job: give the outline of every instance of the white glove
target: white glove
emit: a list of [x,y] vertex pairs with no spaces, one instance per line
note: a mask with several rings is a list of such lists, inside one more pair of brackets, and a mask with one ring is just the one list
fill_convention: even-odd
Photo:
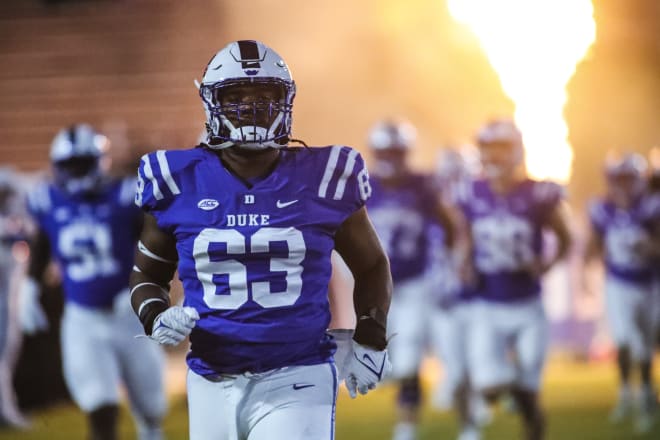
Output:
[[38,283],[32,278],[26,277],[21,284],[19,295],[19,316],[21,327],[25,333],[31,335],[41,331],[48,331],[49,324],[45,313],[39,301],[40,293],[40,289]]
[[352,352],[347,363],[345,383],[351,398],[355,398],[358,392],[363,395],[368,393],[368,391],[374,389],[379,382],[390,373],[392,366],[389,360],[387,350],[380,351],[359,344],[352,339]]
[[192,307],[187,307],[173,306],[158,315],[154,321],[150,338],[161,344],[173,346],[177,345],[187,337],[195,326],[200,317],[196,309]]
[[334,357],[335,364],[338,375],[338,380],[341,381],[345,379],[346,375],[347,367],[352,356],[352,348],[354,329],[331,329],[326,332],[334,337],[337,348]]

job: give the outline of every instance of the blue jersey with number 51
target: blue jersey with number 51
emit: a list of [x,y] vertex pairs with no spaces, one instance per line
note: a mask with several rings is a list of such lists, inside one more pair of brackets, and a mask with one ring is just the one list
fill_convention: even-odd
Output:
[[196,308],[201,317],[191,334],[191,350],[188,356],[189,367],[201,376],[225,373],[258,372],[290,365],[307,365],[329,361],[336,346],[325,332],[329,323],[328,284],[331,272],[330,257],[337,229],[347,217],[364,205],[371,192],[366,167],[357,151],[345,146],[284,149],[271,173],[262,179],[248,182],[238,177],[225,167],[215,152],[201,146],[190,150],[159,151],[143,156],[138,173],[138,191],[135,203],[155,217],[160,228],[175,237],[179,259],[178,270],[184,289],[184,305]]
[[127,288],[129,276],[133,266],[135,248],[142,222],[142,212],[132,204],[137,181],[133,178],[120,181],[106,182],[95,195],[86,196],[80,195],[72,196],[52,184],[43,182],[28,196],[28,207],[31,214],[43,232],[47,235],[52,253],[61,270],[65,299],[85,307],[98,308],[111,308],[116,295]]

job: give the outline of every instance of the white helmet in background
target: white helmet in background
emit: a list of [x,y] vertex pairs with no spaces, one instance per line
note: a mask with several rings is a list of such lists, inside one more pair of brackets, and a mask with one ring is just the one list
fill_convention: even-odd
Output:
[[383,178],[394,178],[407,173],[408,168],[407,163],[407,159],[409,152],[413,147],[416,141],[416,130],[410,123],[403,121],[394,121],[386,120],[376,123],[371,129],[368,136],[368,145],[372,152],[374,162],[371,168],[374,174]]
[[643,155],[636,153],[627,153],[620,155],[613,153],[609,153],[606,158],[604,170],[608,185],[610,194],[626,198],[635,197],[639,196],[645,189],[647,184],[646,175],[648,168],[648,163]]
[[514,120],[504,118],[490,121],[483,126],[479,131],[477,135],[477,143],[480,152],[483,172],[488,177],[494,178],[502,176],[512,172],[523,162],[524,155],[522,134],[513,121]]
[[58,132],[52,142],[50,152],[50,160],[53,167],[55,182],[62,189],[72,195],[93,191],[98,186],[102,179],[103,173],[101,166],[101,159],[107,144],[107,138],[99,134],[88,124],[75,124]]
[[605,172],[607,177],[630,176],[636,179],[643,179],[648,168],[648,162],[641,154],[635,153],[627,153],[620,156],[613,154],[608,155],[605,162]]
[[444,181],[457,180],[476,175],[480,167],[478,153],[475,147],[471,145],[464,145],[459,147],[451,146],[444,148],[440,148],[438,153],[435,173],[437,177]]
[[393,149],[410,150],[415,144],[417,135],[415,127],[410,123],[403,121],[380,121],[373,126],[370,131],[368,141],[369,146],[372,150],[379,151]]
[[[242,40],[231,43],[219,51],[209,62],[203,75],[199,91],[206,112],[208,136],[207,146],[214,149],[222,149],[236,145],[242,148],[253,150],[259,150],[267,148],[280,148],[287,145],[292,131],[292,109],[296,88],[289,69],[284,60],[272,49],[257,40]],[[249,102],[241,102],[240,88],[249,86],[257,87],[270,91]]]

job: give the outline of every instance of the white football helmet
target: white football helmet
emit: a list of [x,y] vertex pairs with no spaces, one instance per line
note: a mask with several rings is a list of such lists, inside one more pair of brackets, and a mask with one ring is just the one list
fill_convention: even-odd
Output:
[[393,149],[409,150],[413,147],[416,140],[416,129],[410,123],[403,121],[382,121],[375,124],[370,130],[369,135],[368,143],[371,149],[379,151]]
[[369,132],[368,140],[368,144],[372,152],[374,162],[372,168],[373,174],[383,178],[394,178],[406,174],[408,169],[406,161],[409,152],[412,148],[416,140],[416,130],[410,123],[402,121],[389,121],[387,120],[376,123]]
[[641,155],[637,153],[627,153],[620,156],[609,154],[606,159],[605,166],[605,172],[608,177],[625,176],[623,175],[631,176],[637,179],[643,179],[648,168],[647,160]]
[[60,130],[52,141],[50,153],[50,159],[54,170],[55,183],[68,193],[73,195],[93,191],[101,181],[103,174],[100,163],[107,143],[107,138],[99,134],[88,124],[75,124],[70,127]]
[[635,197],[644,191],[647,182],[646,175],[648,168],[648,162],[641,154],[635,153],[627,153],[620,155],[611,153],[607,155],[605,162],[605,174],[611,194],[626,197]]
[[520,131],[511,119],[496,119],[486,123],[479,131],[477,137],[477,142],[480,152],[483,172],[488,177],[495,178],[510,173],[522,163],[524,158],[523,142],[522,135]]
[[[208,64],[203,76],[199,91],[206,112],[208,137],[206,144],[212,149],[222,149],[236,145],[242,148],[253,150],[259,150],[267,148],[280,148],[286,146],[290,138],[292,127],[292,109],[296,88],[287,64],[274,50],[260,42],[251,40],[242,40],[231,43],[217,53]],[[276,90],[278,98],[253,97],[250,101],[244,101],[236,90],[249,85],[259,86],[272,90]]]
[[478,154],[475,147],[471,145],[464,145],[459,147],[453,146],[442,148],[438,152],[436,168],[436,176],[442,180],[447,181],[460,180],[477,174],[480,168]]

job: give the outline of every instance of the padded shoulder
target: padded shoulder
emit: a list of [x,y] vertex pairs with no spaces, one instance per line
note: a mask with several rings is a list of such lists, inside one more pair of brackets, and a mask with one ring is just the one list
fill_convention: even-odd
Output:
[[366,166],[362,157],[358,151],[348,146],[334,145],[334,146],[318,148],[318,160],[317,164],[319,175],[317,196],[322,198],[346,202],[361,207],[371,195],[372,191]]
[[204,158],[201,149],[191,149],[189,150],[159,150],[142,156],[138,170],[135,197],[135,204],[148,211],[157,210],[170,203],[172,199],[181,194],[182,174]]

